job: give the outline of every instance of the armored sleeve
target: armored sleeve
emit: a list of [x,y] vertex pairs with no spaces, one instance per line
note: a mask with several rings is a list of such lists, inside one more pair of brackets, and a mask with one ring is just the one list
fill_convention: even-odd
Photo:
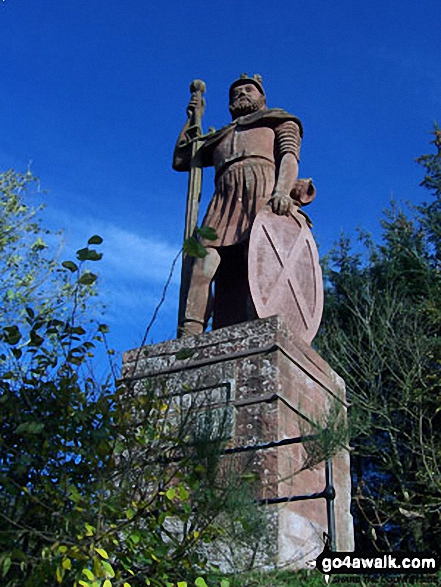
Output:
[[299,126],[294,121],[288,120],[279,125],[274,129],[275,133],[275,157],[276,161],[280,161],[285,154],[290,153],[294,155],[299,162],[300,152],[301,136]]

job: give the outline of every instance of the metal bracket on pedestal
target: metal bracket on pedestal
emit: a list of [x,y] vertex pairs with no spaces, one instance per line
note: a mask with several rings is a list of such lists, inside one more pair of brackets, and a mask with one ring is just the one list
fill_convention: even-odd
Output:
[[334,502],[335,501],[336,493],[332,477],[332,458],[325,461],[326,484],[324,490],[320,492],[304,495],[275,498],[270,498],[257,500],[258,505],[270,505],[300,501],[319,499],[323,498],[326,499],[327,511],[327,519],[329,543],[329,547],[332,552],[336,551],[336,536]]
[[332,459],[325,461],[326,483],[324,490],[320,492],[304,495],[275,498],[270,498],[257,500],[258,505],[270,505],[300,501],[319,499],[323,498],[326,499],[327,511],[327,522],[328,528],[329,546],[331,551],[336,551],[336,533],[335,522],[334,501],[336,496],[335,487],[333,486],[332,471]]
[[[293,496],[260,499],[255,502],[261,505],[271,505],[301,501],[320,499],[325,499],[327,508],[327,519],[329,546],[330,550],[336,552],[336,536],[334,503],[336,495],[335,488],[333,484],[333,474],[332,459],[325,460],[325,488],[320,492],[310,494]],[[224,450],[224,454],[232,454],[277,447],[304,442],[315,438],[315,435],[307,435],[263,444],[243,446]]]

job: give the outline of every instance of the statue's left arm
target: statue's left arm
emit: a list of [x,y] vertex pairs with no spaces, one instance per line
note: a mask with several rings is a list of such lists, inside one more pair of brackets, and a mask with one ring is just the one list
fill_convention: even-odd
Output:
[[270,202],[274,212],[279,215],[288,214],[295,204],[290,195],[293,188],[298,177],[301,136],[301,132],[299,127],[293,120],[289,120],[282,123],[275,128],[275,156],[277,168],[276,181]]

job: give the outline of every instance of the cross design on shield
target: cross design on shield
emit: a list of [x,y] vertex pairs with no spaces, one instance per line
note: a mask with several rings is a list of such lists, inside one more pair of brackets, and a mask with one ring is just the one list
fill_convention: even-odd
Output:
[[249,279],[251,292],[258,316],[262,318],[277,314],[283,317],[285,321],[298,336],[307,342],[311,342],[319,327],[323,308],[323,290],[321,269],[318,260],[318,252],[312,235],[302,214],[297,211],[287,216],[278,216],[268,208],[264,208],[256,217],[250,237],[249,260]]

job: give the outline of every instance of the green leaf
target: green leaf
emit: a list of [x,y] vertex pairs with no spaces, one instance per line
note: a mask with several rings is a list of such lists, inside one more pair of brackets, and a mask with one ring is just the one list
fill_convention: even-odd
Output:
[[47,248],[48,245],[45,243],[41,237],[38,237],[35,242],[31,245],[32,250],[37,251],[43,250],[43,249]]
[[179,497],[181,501],[185,501],[188,500],[189,496],[189,492],[188,491],[185,487],[181,485],[178,488]]
[[17,360],[21,358],[23,353],[22,353],[21,349],[17,348],[12,348],[11,351],[14,356]]
[[101,564],[106,573],[108,577],[112,578],[115,577],[115,572],[113,568],[110,563],[104,560],[100,562],[102,563]]
[[33,319],[35,317],[35,313],[33,309],[29,307],[27,307],[26,310],[26,312],[31,319]]
[[3,334],[5,342],[10,345],[14,345],[18,343],[22,336],[18,327],[18,326],[14,325],[12,326],[3,328]]
[[199,258],[204,258],[208,253],[207,249],[198,241],[196,237],[192,236],[184,240],[183,249],[184,253],[189,256]]
[[172,500],[176,495],[176,488],[174,487],[170,487],[166,492],[166,497],[170,500]]
[[102,259],[103,255],[103,253],[99,253],[96,251],[92,249],[90,251],[89,249],[88,259],[86,260],[93,261],[98,261]]
[[30,335],[30,342],[32,346],[42,346],[40,345],[44,342],[44,338],[39,335],[34,331],[36,330],[31,330]]
[[88,569],[86,568],[82,570],[82,573],[86,576],[88,580],[93,581],[95,578],[94,574]]
[[197,228],[195,232],[202,238],[206,239],[207,240],[214,241],[218,239],[218,235],[214,229],[208,226],[204,226],[204,227]]
[[195,583],[196,587],[208,587],[206,582],[205,581],[202,577],[198,577],[195,581]]
[[97,261],[101,259],[103,255],[102,253],[99,253],[93,249],[88,249],[90,248],[86,247],[82,249],[81,249],[76,252],[78,261]]
[[15,299],[17,297],[15,292],[11,289],[8,289],[6,293],[7,299],[11,301]]
[[98,245],[102,243],[103,242],[103,238],[101,236],[97,235],[94,235],[88,239],[88,244],[93,245]]
[[112,584],[110,580],[108,579],[106,579],[103,584],[103,587],[112,587]]
[[78,270],[78,266],[72,261],[64,261],[63,263],[62,261],[62,266],[72,272],[72,273]]
[[87,247],[86,247],[76,251],[76,255],[78,260],[81,261],[86,261],[88,257],[89,252],[89,248]]
[[26,422],[19,424],[15,430],[15,433],[18,434],[26,433],[31,434],[38,434],[43,430],[45,426],[44,423],[32,421],[30,422]]
[[257,472],[248,472],[240,474],[240,477],[243,481],[252,482],[258,481],[259,480],[259,476]]
[[193,356],[197,351],[196,349],[191,349],[186,347],[181,349],[175,354],[176,359],[179,360],[184,360],[189,358]]
[[81,501],[81,496],[78,490],[75,486],[71,485],[70,484],[68,491],[68,496],[71,501],[75,503],[77,503]]
[[58,328],[66,324],[64,322],[57,319],[53,319],[48,322],[48,328]]
[[2,576],[5,577],[8,572],[10,567],[11,567],[12,562],[11,557],[7,556],[4,560],[2,566]]
[[91,285],[96,281],[97,277],[98,276],[88,271],[85,271],[81,276],[79,280],[79,283],[83,285]]
[[63,580],[65,573],[65,569],[62,567],[57,567],[56,572],[56,578],[57,582],[61,584]]
[[109,557],[108,553],[104,549],[100,548],[95,548],[95,551],[104,559],[108,559]]
[[71,328],[70,326],[69,332],[72,334],[80,335],[84,335],[86,333],[85,329],[81,326],[72,326]]
[[230,582],[226,579],[222,579],[221,582],[220,587],[230,587]]
[[100,324],[98,327],[98,331],[102,333],[107,333],[109,332],[109,328],[108,325],[104,324]]
[[135,545],[139,543],[141,539],[141,535],[139,531],[137,530],[136,530],[130,534],[129,538]]

